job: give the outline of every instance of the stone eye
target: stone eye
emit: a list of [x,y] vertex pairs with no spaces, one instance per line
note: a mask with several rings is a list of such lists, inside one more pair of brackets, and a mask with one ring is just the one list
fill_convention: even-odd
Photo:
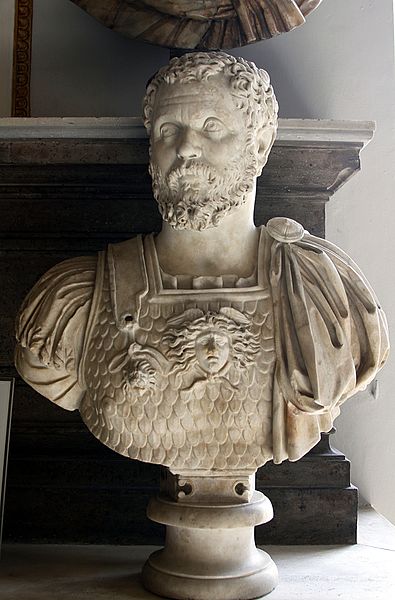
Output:
[[178,131],[178,126],[172,123],[165,123],[161,125],[160,130],[160,134],[163,139],[168,139],[177,135]]
[[210,135],[219,135],[225,133],[225,129],[226,129],[224,125],[219,119],[215,118],[210,118],[205,121],[203,128],[204,132]]

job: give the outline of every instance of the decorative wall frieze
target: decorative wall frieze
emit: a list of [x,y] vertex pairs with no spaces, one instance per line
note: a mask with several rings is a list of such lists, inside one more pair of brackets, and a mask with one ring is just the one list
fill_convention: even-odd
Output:
[[33,0],[16,0],[15,5],[15,25],[14,48],[13,75],[12,114],[15,117],[30,117],[30,88],[31,66],[32,34],[33,6]]

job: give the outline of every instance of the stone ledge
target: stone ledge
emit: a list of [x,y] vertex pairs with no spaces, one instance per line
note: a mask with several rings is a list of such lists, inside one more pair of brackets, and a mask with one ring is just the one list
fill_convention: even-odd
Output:
[[[115,140],[136,139],[145,139],[147,135],[140,117],[78,117],[74,118],[66,117],[50,117],[46,118],[0,118],[0,141],[6,140],[37,139],[78,139],[85,140],[92,139],[99,140],[111,139]],[[375,129],[375,123],[371,121],[360,121],[304,119],[279,119],[279,125],[276,145],[285,145],[304,142],[320,144],[357,144],[362,148],[372,139]]]

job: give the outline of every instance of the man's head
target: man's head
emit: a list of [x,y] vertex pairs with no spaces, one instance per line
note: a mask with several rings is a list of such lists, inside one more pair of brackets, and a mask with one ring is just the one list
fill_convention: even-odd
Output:
[[163,217],[175,228],[200,230],[218,225],[222,218],[244,203],[266,161],[275,137],[278,107],[267,73],[250,62],[222,53],[193,53],[174,59],[157,73],[148,86],[144,102],[144,122],[151,139],[151,155],[150,170],[153,180],[153,190]]

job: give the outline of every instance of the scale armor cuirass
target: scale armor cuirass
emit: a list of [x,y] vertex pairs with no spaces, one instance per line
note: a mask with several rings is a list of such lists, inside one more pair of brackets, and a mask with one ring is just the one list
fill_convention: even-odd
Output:
[[[139,269],[128,267],[134,252],[124,252],[123,265],[114,264],[114,252],[104,253],[99,260],[97,284],[86,335],[84,355],[80,367],[80,376],[85,383],[86,391],[80,410],[86,425],[99,440],[120,454],[147,462],[160,463],[175,471],[190,469],[209,470],[240,469],[254,470],[272,457],[272,390],[275,359],[272,302],[269,288],[258,266],[256,284],[250,287],[206,289],[164,289],[152,235],[127,242],[134,250],[140,244]],[[120,313],[125,294],[117,292],[113,270],[143,274],[145,289],[130,299],[137,309]]]

